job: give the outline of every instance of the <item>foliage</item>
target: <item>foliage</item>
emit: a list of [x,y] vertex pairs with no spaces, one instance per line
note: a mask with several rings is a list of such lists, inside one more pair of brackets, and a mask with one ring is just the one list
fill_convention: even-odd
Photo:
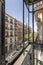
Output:
[[[29,41],[32,42],[33,38],[33,34],[31,32],[29,35]],[[34,41],[35,41],[37,34],[38,33],[34,32]],[[28,39],[28,34],[25,34],[25,38]]]

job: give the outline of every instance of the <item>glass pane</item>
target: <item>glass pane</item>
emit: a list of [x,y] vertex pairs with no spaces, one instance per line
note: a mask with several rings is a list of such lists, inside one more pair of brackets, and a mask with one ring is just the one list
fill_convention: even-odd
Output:
[[27,46],[28,44],[28,11],[26,7],[26,6],[25,4],[24,11],[25,9],[24,14],[24,45]]
[[35,65],[43,65],[43,45],[35,45],[34,48],[34,59]]
[[31,32],[30,31],[29,40],[31,42],[33,42],[33,29],[32,18],[32,13],[29,13],[29,24]]
[[[43,44],[43,24],[42,24],[43,23],[43,9],[40,8],[42,7],[43,4],[43,1],[38,2],[39,3],[39,5],[36,3],[36,7],[34,9],[35,10],[35,15],[34,16],[35,17],[35,20],[34,20],[36,22],[36,26],[37,26],[37,37],[36,37],[36,42],[39,43]],[[40,4],[41,3],[41,4]],[[41,10],[40,9],[41,9]]]
[[[34,12],[32,11],[32,4],[31,5],[29,5],[29,16],[28,16],[28,11],[26,5],[24,4],[24,33],[23,33],[23,1],[22,0],[19,0],[19,1],[18,0],[13,0],[12,2],[11,0],[5,0],[5,58],[4,58],[4,55],[3,54],[4,54],[4,42],[3,41],[4,41],[4,39],[3,39],[4,36],[3,36],[4,34],[2,33],[3,35],[1,35],[1,32],[3,32],[4,30],[3,30],[4,28],[2,28],[0,29],[0,37],[2,36],[2,39],[0,38],[0,42],[1,42],[0,45],[2,45],[2,46],[0,46],[0,54],[2,57],[0,57],[1,60],[1,63],[5,59],[5,63],[6,63],[6,65],[10,65],[14,60],[16,60],[15,62],[14,65],[33,65],[34,62],[34,65],[43,65],[43,1],[40,1],[40,2],[34,4]],[[2,27],[4,26],[3,22],[4,22],[4,20],[2,20],[2,23],[0,22],[0,27],[1,27],[1,23],[3,26]],[[2,14],[1,9],[2,9],[0,4],[0,14]],[[34,42],[35,44],[30,44],[31,41],[33,43],[33,38],[34,38]],[[33,26],[34,26],[34,35],[33,35]],[[23,34],[24,34],[24,43],[23,43]],[[1,18],[1,15],[0,15],[0,21],[1,21],[2,18]],[[30,4],[33,0],[30,0]],[[25,46],[23,47],[23,45]],[[33,14],[33,13],[35,13]],[[33,24],[35,24],[33,25]],[[1,30],[1,29],[3,29]],[[33,36],[35,36],[33,37]],[[3,43],[1,44],[1,43]],[[17,60],[16,59],[17,58]],[[28,0],[27,0],[28,1]],[[35,1],[35,0],[34,0]],[[0,3],[1,4],[1,3]],[[2,16],[3,17],[3,16]],[[4,18],[3,18],[4,19]],[[2,44],[3,44],[3,45]],[[2,55],[1,54],[2,54]],[[18,56],[19,56],[19,57]],[[19,62],[19,63],[18,63]]]
[[35,14],[34,17],[34,42],[36,42],[36,38],[38,33],[37,32],[37,24],[35,18]]
[[32,5],[29,5],[29,11],[32,11]]
[[33,47],[34,46],[30,45],[24,50],[23,55],[24,59],[21,65],[33,65]]
[[6,58],[5,59],[7,62],[7,64],[11,63],[21,52],[23,48],[23,5],[22,7],[23,3],[22,0],[16,1],[18,0],[12,0],[14,1],[9,0],[5,0],[5,54]]

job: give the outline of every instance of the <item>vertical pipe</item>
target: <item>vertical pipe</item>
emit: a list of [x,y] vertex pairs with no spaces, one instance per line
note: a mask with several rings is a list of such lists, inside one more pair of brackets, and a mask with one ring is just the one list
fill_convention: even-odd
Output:
[[23,50],[24,48],[24,0],[23,1]]
[[2,2],[1,11],[1,65],[5,65],[5,0],[0,1]]

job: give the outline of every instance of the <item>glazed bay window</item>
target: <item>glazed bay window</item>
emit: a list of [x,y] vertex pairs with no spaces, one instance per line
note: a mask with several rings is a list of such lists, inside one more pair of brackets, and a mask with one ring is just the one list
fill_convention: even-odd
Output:
[[0,31],[0,61],[1,61],[0,65],[43,65],[43,1],[41,0],[42,1],[38,0],[18,0],[20,1],[16,0],[11,1],[13,0],[1,0],[0,3],[0,28],[1,26]]

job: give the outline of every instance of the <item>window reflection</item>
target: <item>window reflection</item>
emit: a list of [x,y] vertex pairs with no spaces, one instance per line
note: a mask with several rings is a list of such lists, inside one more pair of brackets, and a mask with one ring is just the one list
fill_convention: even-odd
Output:
[[[17,13],[17,17],[20,17],[20,20],[18,20],[19,18],[16,18],[15,16],[12,16],[9,13],[8,14],[6,12],[5,15],[7,15],[5,16],[5,55],[6,55],[6,60],[9,63],[9,60],[12,61],[12,59],[14,60],[16,56],[15,55],[17,55],[18,56],[20,52],[22,51],[22,49],[25,49],[26,48],[26,51],[24,52],[24,56],[23,57],[25,57],[22,65],[24,64],[25,65],[24,62],[26,63],[26,65],[32,65],[33,64],[33,60],[34,60],[35,65],[40,65],[40,64],[43,64],[43,57],[42,56],[43,56],[43,47],[39,45],[38,47],[37,45],[34,45],[34,49],[33,49],[33,45],[32,44],[29,45],[29,43],[32,43],[33,42],[33,28],[32,28],[33,22],[32,19],[33,19],[32,16],[33,14],[32,14],[33,12],[30,13],[30,12],[29,12],[29,17],[27,17],[28,16],[28,11],[25,5],[25,12],[24,13],[25,13],[24,18],[25,20],[24,20],[25,22],[24,22],[24,33],[23,33],[23,21],[21,21],[21,16],[19,16],[20,14]],[[42,20],[43,20],[42,18],[42,13],[39,12],[39,13],[37,12],[37,13],[35,13],[35,18],[34,18],[35,19],[34,22],[36,22],[37,23],[37,32],[35,31],[36,30],[36,28],[34,28],[34,42],[36,42],[36,43],[41,43],[43,39],[42,39],[43,37],[42,37],[43,36],[42,33],[43,33],[42,30],[43,29],[43,26],[42,26]],[[36,5],[39,6],[39,4],[42,4],[42,2],[41,2],[40,3],[38,2],[37,4],[34,5],[36,9]],[[29,11],[32,11],[32,5],[29,6]],[[28,47],[29,49],[27,50],[27,46],[32,46],[32,47],[30,47],[30,48]],[[24,34],[24,43],[23,43],[23,34]],[[33,58],[33,50],[34,50],[34,58]],[[20,6],[21,10],[23,9]],[[29,18],[29,21],[28,21],[28,18]],[[23,48],[23,45],[24,45],[24,48]],[[36,25],[34,24],[35,27]],[[10,8],[9,9],[10,10]],[[30,22],[28,23],[28,22]],[[30,35],[28,36],[28,35]],[[28,50],[30,50],[28,51]],[[20,4],[19,4],[20,5]],[[17,8],[18,8],[18,7]],[[15,8],[16,9],[16,8]],[[18,11],[18,10],[17,10]],[[12,12],[13,13],[13,12]],[[19,12],[20,13],[20,12]],[[15,17],[15,18],[14,17]],[[41,26],[42,26],[42,27]],[[26,55],[26,56],[25,56]],[[9,59],[8,58],[9,58]]]

